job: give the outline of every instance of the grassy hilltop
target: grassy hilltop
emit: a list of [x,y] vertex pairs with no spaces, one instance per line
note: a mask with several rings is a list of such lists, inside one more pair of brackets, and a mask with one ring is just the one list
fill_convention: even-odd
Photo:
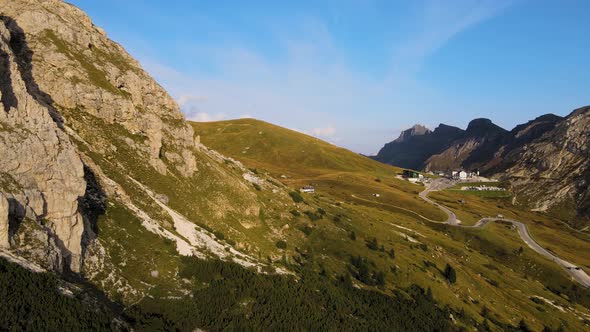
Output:
[[443,221],[445,216],[437,209],[419,199],[416,194],[422,189],[396,177],[402,170],[397,167],[386,165],[313,137],[255,119],[240,119],[227,121],[199,123],[191,122],[196,135],[199,135],[203,144],[241,161],[250,168],[254,168],[259,172],[267,172],[275,178],[294,188],[312,183],[320,194],[327,194],[344,201],[367,204],[366,199],[372,198],[374,194],[380,194],[382,201],[395,201],[398,206],[415,211],[431,219]]

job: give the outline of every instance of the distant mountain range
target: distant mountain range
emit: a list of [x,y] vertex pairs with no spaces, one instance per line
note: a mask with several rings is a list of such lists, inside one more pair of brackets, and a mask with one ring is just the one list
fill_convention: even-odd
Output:
[[[470,122],[466,130],[441,124],[433,132],[419,124],[402,132],[399,138],[385,145],[373,159],[386,163],[402,167],[426,171],[469,170],[478,170],[485,175],[510,180],[518,193],[518,200],[540,210],[558,210],[577,211],[576,215],[571,214],[566,217],[588,222],[590,210],[588,190],[590,180],[589,151],[590,133],[590,106],[575,110],[565,118],[548,113],[508,131],[498,126],[488,119],[476,119]],[[568,205],[569,209],[561,209],[564,205]]]
[[497,159],[507,152],[523,146],[554,128],[563,118],[552,114],[547,114],[515,127],[512,131],[508,131],[494,124],[491,120],[480,118],[471,121],[466,130],[451,126],[440,124],[433,132],[422,125],[417,124],[401,133],[397,139],[385,145],[373,159],[389,164],[407,168],[427,171],[438,170],[443,171],[461,169],[479,169],[486,170],[495,167]]

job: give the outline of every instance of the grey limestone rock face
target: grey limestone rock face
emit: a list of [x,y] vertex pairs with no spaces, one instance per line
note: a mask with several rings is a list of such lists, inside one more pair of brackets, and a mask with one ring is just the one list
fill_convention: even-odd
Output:
[[[80,271],[83,260],[83,241],[85,232],[89,231],[79,202],[86,192],[84,164],[77,146],[71,139],[72,130],[62,115],[66,111],[77,116],[91,117],[110,125],[116,124],[142,139],[128,141],[134,151],[159,173],[166,174],[173,168],[183,177],[190,177],[198,171],[194,154],[195,144],[192,127],[186,123],[177,103],[141,67],[120,45],[110,40],[104,31],[94,25],[86,14],[74,6],[60,0],[0,0],[0,176],[7,173],[16,183],[18,188],[0,188],[10,199],[19,218],[27,218],[43,224],[45,231],[54,241],[65,261],[74,272]],[[8,230],[4,231],[4,219],[0,218],[0,244],[7,244]],[[115,147],[99,146],[93,151],[99,154]]]
[[567,201],[574,202],[580,218],[590,223],[590,205],[589,194],[590,164],[588,160],[590,156],[590,107],[584,107],[574,111],[563,120],[557,124],[553,130],[547,132],[539,138],[510,154],[508,158],[514,162],[506,171],[506,175],[520,180],[517,183],[523,193],[535,198],[534,205],[539,210],[544,211],[559,203]]
[[33,54],[31,71],[41,90],[50,96],[56,107],[88,113],[110,124],[116,123],[121,125],[131,132],[144,136],[147,140],[137,147],[145,153],[149,164],[162,174],[166,174],[167,167],[160,157],[162,145],[175,145],[187,162],[174,165],[183,175],[190,176],[194,173],[192,158],[188,154],[187,148],[192,148],[194,143],[192,127],[184,123],[184,117],[177,104],[160,85],[156,83],[120,45],[108,39],[103,30],[96,27],[85,13],[79,9],[60,0],[0,0],[3,12],[13,20],[25,32],[28,42],[28,46]]
[[0,91],[3,106],[0,112],[0,172],[10,174],[23,189],[13,197],[24,208],[27,215],[46,219],[49,227],[58,239],[64,255],[70,262],[72,271],[78,271],[81,263],[81,239],[83,227],[78,209],[78,198],[84,194],[85,188],[82,163],[73,144],[60,128],[60,123],[48,97],[39,87],[31,74],[30,51],[27,47],[25,35],[15,21],[3,15],[0,19],[0,54],[2,64],[3,78]]
[[9,248],[9,233],[8,235],[9,227],[8,217],[9,215],[9,204],[7,199],[4,194],[0,193],[0,248]]

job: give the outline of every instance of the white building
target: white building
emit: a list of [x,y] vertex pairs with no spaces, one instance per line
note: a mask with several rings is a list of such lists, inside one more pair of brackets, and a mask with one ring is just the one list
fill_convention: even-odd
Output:
[[464,171],[452,171],[451,174],[451,178],[454,179],[459,179],[464,180],[471,176],[470,175],[470,174]]
[[315,193],[315,188],[313,186],[307,185],[309,186],[305,186],[299,190],[302,192],[305,193]]

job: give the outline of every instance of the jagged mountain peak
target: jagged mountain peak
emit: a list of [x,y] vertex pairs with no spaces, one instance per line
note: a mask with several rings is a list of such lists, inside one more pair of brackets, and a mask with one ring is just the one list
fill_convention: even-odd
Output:
[[399,137],[394,141],[397,142],[403,142],[410,138],[410,137],[423,135],[427,134],[431,132],[431,130],[427,128],[427,127],[420,124],[416,124],[410,128],[403,131],[402,132]]
[[[441,124],[433,131],[425,131],[425,126],[414,127],[407,130],[396,140],[386,144],[377,155],[371,158],[387,163],[408,168],[419,169],[423,167],[423,163],[429,156],[441,152],[451,142],[461,137],[465,132],[458,128]],[[412,135],[416,128],[421,135]]]
[[492,133],[503,133],[507,132],[506,130],[493,123],[492,120],[485,118],[478,118],[471,121],[468,125],[466,131],[468,135],[473,136],[481,136],[486,135]]
[[450,133],[456,134],[460,134],[464,132],[464,130],[454,126],[448,125],[441,123],[435,128],[434,133],[441,134],[445,133],[448,134],[452,134]]

